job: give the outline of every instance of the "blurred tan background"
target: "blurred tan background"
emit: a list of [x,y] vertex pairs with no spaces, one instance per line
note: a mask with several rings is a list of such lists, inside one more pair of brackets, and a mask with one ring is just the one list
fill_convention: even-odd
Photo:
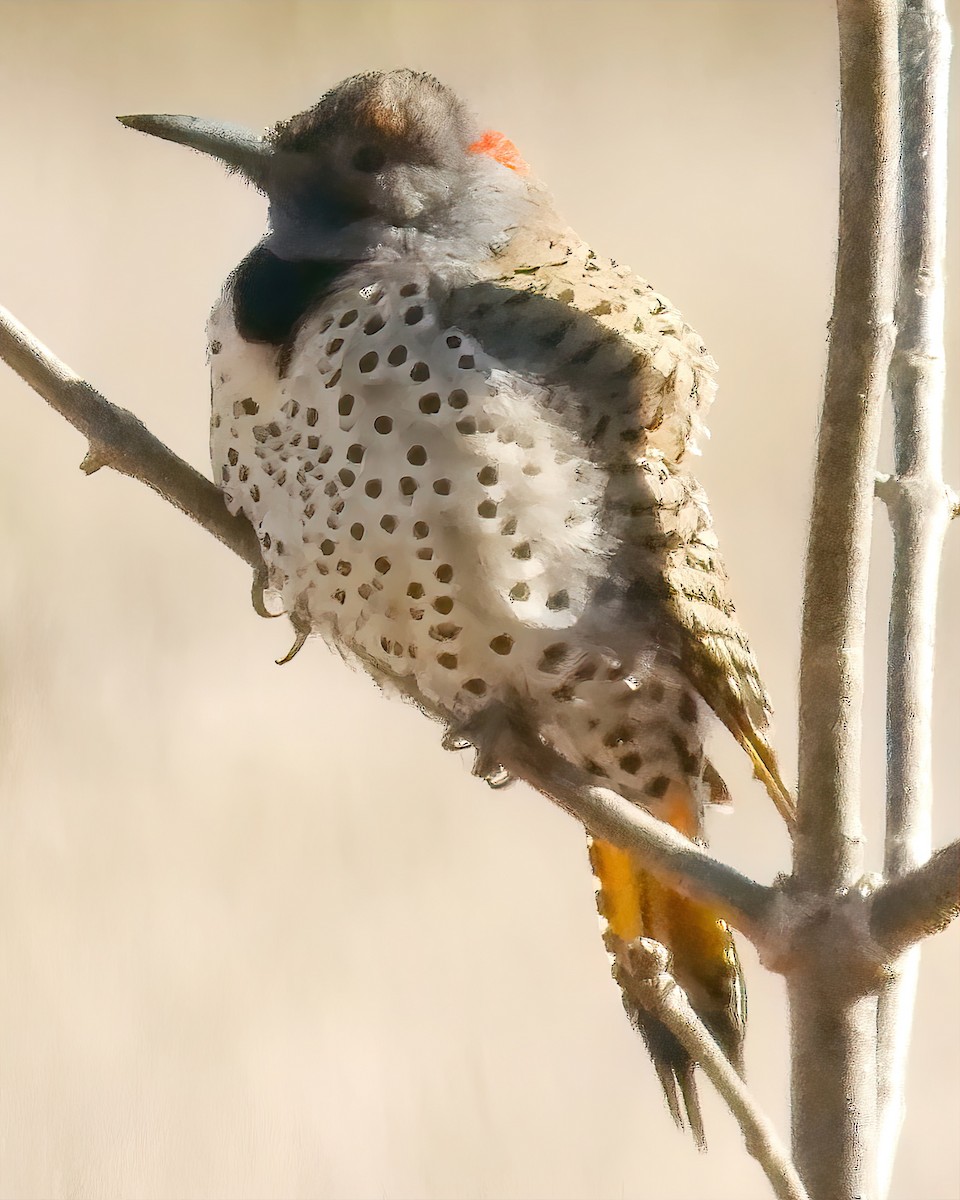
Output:
[[[316,642],[282,670],[290,629],[253,615],[246,568],[144,488],[110,473],[81,476],[82,439],[4,368],[0,372],[3,431],[0,610],[0,1193],[4,1197],[262,1197],[502,1200],[751,1200],[768,1194],[731,1121],[703,1082],[711,1154],[701,1158],[671,1124],[641,1044],[628,1027],[601,947],[582,835],[570,820],[524,787],[490,792],[414,710],[387,701]],[[71,365],[203,470],[208,469],[204,319],[225,275],[261,234],[264,203],[210,161],[121,129],[114,113],[192,111],[261,127],[308,104],[355,70],[404,65],[434,72],[463,94],[487,125],[507,131],[596,249],[629,263],[679,304],[721,363],[721,390],[702,467],[742,613],[778,706],[777,742],[793,775],[800,576],[833,267],[837,136],[834,16],[828,0],[605,2],[50,2],[0,3],[1,194],[0,299]],[[960,928],[926,948],[907,1120],[894,1193],[901,1200],[949,1200],[960,1195]],[[960,530],[952,530],[945,559],[938,688],[938,842],[960,835],[957,780]],[[729,746],[717,752],[738,798],[735,814],[712,821],[716,851],[765,881],[788,866],[786,839],[746,766]],[[746,1059],[753,1088],[785,1134],[787,1051],[783,987],[743,948],[752,1008]],[[880,863],[884,611],[890,536],[878,512],[865,771],[872,867]],[[948,479],[960,484],[957,405],[948,424]],[[960,277],[960,223],[953,203],[952,278]],[[949,311],[954,363],[960,351],[960,305]]]

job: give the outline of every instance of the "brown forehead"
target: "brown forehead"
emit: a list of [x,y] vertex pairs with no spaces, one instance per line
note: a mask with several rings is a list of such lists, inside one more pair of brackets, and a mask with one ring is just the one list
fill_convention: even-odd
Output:
[[341,99],[340,103],[329,106],[322,103],[281,123],[273,131],[274,144],[283,149],[298,150],[310,150],[338,133],[349,132],[365,134],[379,141],[405,142],[416,134],[415,119],[408,109],[385,97],[375,88],[365,96]]
[[439,141],[462,142],[464,149],[475,134],[455,94],[430,76],[400,71],[353,77],[331,91],[313,108],[279,123],[272,133],[273,144],[280,150],[308,151],[339,135],[366,136],[392,152],[399,150],[406,154],[417,154]]
[[358,125],[366,126],[371,132],[390,138],[406,138],[411,132],[410,114],[374,93],[363,100],[357,108]]

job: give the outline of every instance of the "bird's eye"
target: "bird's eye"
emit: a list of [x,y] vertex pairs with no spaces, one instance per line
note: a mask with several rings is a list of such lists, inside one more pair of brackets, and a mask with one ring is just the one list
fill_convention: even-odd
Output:
[[386,161],[386,155],[381,149],[375,146],[363,146],[353,155],[352,164],[357,171],[369,174],[373,174],[379,171],[384,165]]

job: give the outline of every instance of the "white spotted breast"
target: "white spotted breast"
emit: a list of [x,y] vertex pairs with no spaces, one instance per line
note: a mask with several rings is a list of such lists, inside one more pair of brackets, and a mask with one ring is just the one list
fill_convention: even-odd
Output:
[[599,519],[607,475],[579,451],[574,433],[551,415],[544,385],[506,370],[460,329],[443,327],[429,292],[440,285],[427,269],[372,263],[355,272],[311,314],[286,350],[244,342],[234,327],[229,289],[211,317],[209,329],[213,383],[212,452],[214,471],[232,512],[244,512],[257,530],[271,582],[284,607],[377,673],[400,680],[415,676],[417,692],[449,712],[461,713],[503,687],[538,690],[535,667],[558,634],[582,617],[611,550]]

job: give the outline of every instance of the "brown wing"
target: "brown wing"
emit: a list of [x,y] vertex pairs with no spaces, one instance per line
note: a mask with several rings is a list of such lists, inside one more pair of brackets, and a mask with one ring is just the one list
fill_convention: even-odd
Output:
[[607,500],[608,517],[622,548],[611,568],[622,579],[637,581],[645,602],[659,597],[666,621],[680,630],[684,665],[692,683],[746,751],[780,813],[788,823],[794,822],[794,800],[784,783],[766,735],[771,709],[753,654],[737,620],[704,492],[684,466],[705,430],[703,420],[716,392],[716,365],[698,336],[669,301],[623,266],[599,257],[555,215],[547,193],[532,185],[536,213],[479,272],[484,283],[464,290],[453,302],[454,314],[516,367],[547,377],[577,397],[584,448],[612,471]]
[[794,821],[794,799],[781,777],[776,758],[766,736],[772,708],[749,643],[737,619],[704,492],[692,475],[665,460],[643,457],[637,462],[646,503],[634,516],[631,543],[637,546],[637,567],[647,573],[655,562],[663,601],[666,613],[683,631],[682,650],[684,669],[697,689],[743,747],[781,815],[789,825]]

